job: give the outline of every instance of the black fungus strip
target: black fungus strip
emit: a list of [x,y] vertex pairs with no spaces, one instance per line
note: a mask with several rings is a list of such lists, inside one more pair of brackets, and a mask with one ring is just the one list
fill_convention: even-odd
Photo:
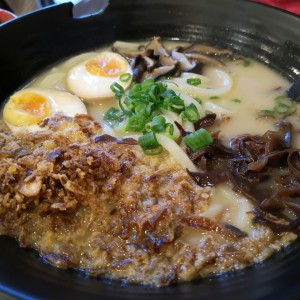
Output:
[[201,118],[194,124],[195,128],[195,130],[197,130],[201,128],[205,128],[206,129],[214,124],[216,119],[216,114],[212,113]]
[[120,144],[137,145],[138,143],[135,139],[131,138],[118,138],[111,136],[107,134],[106,134],[99,136],[95,137],[95,143],[102,142],[114,142]]
[[[194,153],[188,153],[189,156],[196,165],[200,166],[204,172],[188,172],[194,181],[201,186],[211,186],[225,181],[229,181],[233,184],[233,189],[246,197],[252,202],[256,209],[262,213],[256,213],[253,221],[268,226],[277,232],[290,231],[298,231],[300,224],[300,177],[300,150],[291,147],[292,135],[292,127],[290,123],[285,120],[277,124],[277,131],[268,131],[261,136],[254,136],[247,134],[238,136],[231,140],[230,147],[226,147],[216,137],[212,144]],[[296,214],[296,218],[291,217],[291,215],[287,214],[287,210],[291,210]],[[266,214],[273,216],[269,219]]]
[[270,227],[273,231],[277,233],[288,232],[295,232],[295,233],[299,232],[300,224],[300,217],[298,217],[292,221],[283,223],[283,221],[279,219],[274,218],[274,216],[271,220],[267,215],[266,213],[262,212],[257,209],[254,210],[255,215],[253,219],[253,223],[256,223]]
[[186,130],[182,127],[181,123],[180,125],[177,121],[174,121],[174,122],[180,133],[181,137],[185,137],[186,135],[190,133],[191,132],[184,131]]
[[219,170],[213,170],[209,172],[192,172],[188,170],[187,171],[189,174],[198,185],[204,187],[204,186],[213,185],[223,182],[228,180],[229,176],[228,170],[224,170],[217,169]]
[[225,226],[224,224],[225,228],[238,237],[238,238],[247,237],[248,235],[247,233],[234,226],[230,224],[225,224]]

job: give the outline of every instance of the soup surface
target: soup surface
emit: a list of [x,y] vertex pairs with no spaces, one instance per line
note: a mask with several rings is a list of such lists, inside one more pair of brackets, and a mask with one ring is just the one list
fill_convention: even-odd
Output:
[[80,269],[88,274],[159,286],[242,268],[253,263],[259,262],[296,239],[299,228],[300,157],[299,152],[299,106],[285,95],[290,83],[263,64],[243,57],[228,50],[222,50],[203,45],[170,42],[163,44],[158,37],[143,43],[116,42],[112,47],[82,54],[64,61],[38,77],[24,89],[15,93],[4,106],[1,136],[0,171],[2,190],[0,197],[0,233],[16,238],[22,246],[35,248],[46,260],[59,267]]

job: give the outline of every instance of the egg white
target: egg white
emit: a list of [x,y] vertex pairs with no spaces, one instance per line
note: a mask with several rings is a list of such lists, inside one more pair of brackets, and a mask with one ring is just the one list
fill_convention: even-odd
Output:
[[[106,51],[106,52],[99,53],[94,57],[84,61],[71,68],[67,75],[67,85],[69,90],[76,95],[82,98],[84,101],[92,103],[100,103],[106,98],[112,98],[114,95],[110,87],[115,81],[119,84],[125,89],[130,85],[132,77],[132,70],[126,59],[120,55],[116,53]],[[114,77],[107,77],[98,75],[94,75],[89,72],[86,67],[86,64],[90,61],[102,56],[102,55],[106,55],[126,66],[126,69],[124,73],[127,73],[131,75],[130,79],[126,82],[120,81],[120,76]]]
[[[85,106],[81,99],[76,96],[66,92],[50,89],[28,88],[17,92],[12,96],[20,96],[25,93],[34,93],[39,95],[47,99],[50,104],[51,108],[51,113],[46,117],[50,117],[58,113],[62,113],[63,115],[73,117],[77,114],[88,114]],[[7,125],[12,131],[14,133],[25,132],[23,131],[30,132],[34,132],[44,130],[37,124],[25,126],[17,126],[10,123],[6,120],[4,114],[4,121]]]

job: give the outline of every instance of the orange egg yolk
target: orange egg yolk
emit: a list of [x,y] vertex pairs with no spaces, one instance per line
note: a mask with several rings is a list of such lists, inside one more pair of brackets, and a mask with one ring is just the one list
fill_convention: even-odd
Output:
[[85,64],[87,71],[93,75],[98,76],[108,77],[111,78],[115,78],[126,72],[126,63],[121,60],[118,58],[111,55],[104,54],[96,58],[89,61]]
[[44,97],[40,95],[35,93],[27,92],[28,93],[23,93],[19,95],[15,95],[11,97],[9,101],[6,105],[4,109],[4,119],[11,124],[17,126],[26,126],[38,124],[40,122],[51,114],[51,105],[48,100]]

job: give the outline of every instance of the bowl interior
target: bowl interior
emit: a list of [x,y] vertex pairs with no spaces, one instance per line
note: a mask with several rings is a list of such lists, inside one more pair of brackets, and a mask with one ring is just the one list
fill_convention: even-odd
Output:
[[[237,0],[215,0],[208,1],[202,0],[126,0],[112,0],[107,9],[102,15],[77,20],[72,18],[72,4],[67,4],[50,7],[24,16],[0,27],[0,63],[1,67],[0,78],[0,98],[2,102],[13,92],[24,85],[42,71],[63,59],[82,52],[110,44],[117,40],[138,40],[158,36],[172,40],[196,41],[234,50],[248,57],[254,58],[270,66],[292,81],[300,75],[300,18],[277,10],[247,1]],[[103,279],[87,278],[77,272],[60,270],[41,262],[36,251],[20,248],[15,241],[5,237],[0,237],[0,289],[23,299],[48,297],[54,299],[62,299],[65,294],[71,299],[113,299],[150,299],[154,296],[158,299],[212,299],[216,298],[245,299],[285,299],[295,297],[300,294],[300,288],[298,282],[298,272],[300,265],[299,241],[260,264],[252,266],[244,270],[169,287],[157,288],[127,285],[122,283]]]

